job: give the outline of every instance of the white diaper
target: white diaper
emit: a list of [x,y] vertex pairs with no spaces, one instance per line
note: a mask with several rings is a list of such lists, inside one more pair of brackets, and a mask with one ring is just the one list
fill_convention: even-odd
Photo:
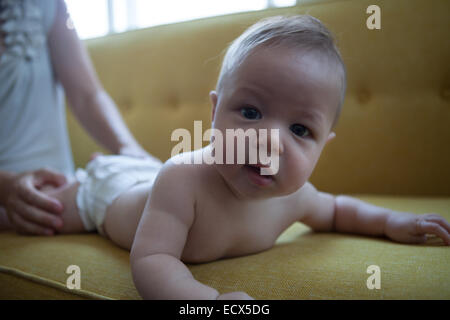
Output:
[[89,231],[97,230],[100,234],[105,235],[103,228],[104,219],[107,208],[118,196],[137,184],[150,182],[154,181],[162,165],[160,161],[149,159],[142,159],[124,156],[99,156],[87,164],[86,170],[82,169],[78,169],[75,174],[76,179],[80,183],[76,198],[79,213],[85,228]]

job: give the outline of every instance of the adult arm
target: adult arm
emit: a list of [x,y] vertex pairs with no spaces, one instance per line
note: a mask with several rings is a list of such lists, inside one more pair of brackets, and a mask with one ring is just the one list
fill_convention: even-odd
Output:
[[134,156],[149,157],[148,153],[142,148],[132,135],[121,116],[114,102],[103,88],[97,76],[87,51],[77,34],[75,30],[67,27],[67,21],[69,17],[66,6],[63,0],[57,0],[57,7],[55,19],[49,34],[49,44],[52,62],[56,75],[63,85],[71,110],[82,125],[95,140],[112,152],[118,154],[124,154]]

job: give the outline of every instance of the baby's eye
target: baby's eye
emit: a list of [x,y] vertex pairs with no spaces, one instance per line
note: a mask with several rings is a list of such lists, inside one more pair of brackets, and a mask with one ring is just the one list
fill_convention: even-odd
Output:
[[256,109],[251,107],[245,107],[241,109],[241,113],[244,117],[248,119],[253,120],[261,119],[262,117],[261,113]]
[[310,133],[309,129],[302,125],[298,124],[294,124],[290,126],[290,130],[296,135],[300,137],[304,137],[308,135],[310,135]]

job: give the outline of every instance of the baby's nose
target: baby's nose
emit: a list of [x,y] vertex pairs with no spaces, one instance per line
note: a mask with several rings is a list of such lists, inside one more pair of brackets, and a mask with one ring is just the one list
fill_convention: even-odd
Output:
[[271,129],[269,134],[269,130],[261,131],[260,129],[257,140],[257,145],[253,145],[252,147],[266,152],[266,154],[272,156],[275,154],[281,155],[284,151],[284,147],[281,141],[278,129]]
[[268,147],[270,146],[271,149],[270,152],[272,154],[274,153],[280,155],[284,152],[284,147],[280,138],[279,131],[278,129],[273,129],[277,131],[271,132],[271,133],[268,138]]

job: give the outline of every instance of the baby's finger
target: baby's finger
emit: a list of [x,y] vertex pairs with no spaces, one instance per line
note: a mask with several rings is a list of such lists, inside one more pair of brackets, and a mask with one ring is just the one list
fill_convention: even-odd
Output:
[[430,221],[437,223],[442,227],[449,233],[450,233],[450,224],[445,218],[441,216],[436,214],[433,214],[425,220]]
[[450,234],[442,227],[438,224],[433,222],[423,221],[419,221],[418,226],[418,230],[421,234],[422,233],[434,234],[439,237],[442,238],[447,245],[450,245]]

